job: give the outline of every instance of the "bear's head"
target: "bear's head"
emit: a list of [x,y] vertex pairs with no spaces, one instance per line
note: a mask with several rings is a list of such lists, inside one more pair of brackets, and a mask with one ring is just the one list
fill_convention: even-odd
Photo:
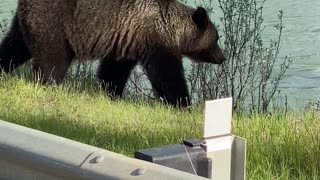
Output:
[[215,26],[210,20],[208,15],[205,9],[199,6],[192,14],[192,27],[190,31],[186,34],[188,41],[185,41],[183,46],[185,47],[183,54],[195,61],[201,62],[205,62],[217,64],[221,64],[225,59],[225,57],[221,49],[218,44],[219,35]]

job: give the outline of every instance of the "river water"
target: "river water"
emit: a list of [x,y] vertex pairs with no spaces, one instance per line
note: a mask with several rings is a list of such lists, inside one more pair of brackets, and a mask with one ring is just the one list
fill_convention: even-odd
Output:
[[[280,89],[288,96],[289,100],[290,106],[301,105],[305,104],[309,100],[316,100],[320,98],[319,94],[320,90],[320,0],[314,0],[310,1],[304,0],[268,0],[264,5],[264,22],[267,27],[265,32],[266,36],[266,41],[276,36],[272,30],[273,25],[277,23],[277,15],[279,10],[282,9],[284,13],[283,22],[284,20],[285,29],[283,30],[282,43],[280,51],[280,59],[287,55],[292,58],[293,62],[286,74],[280,85]],[[0,0],[0,18],[10,18],[12,15],[11,11],[15,10],[17,0]]]

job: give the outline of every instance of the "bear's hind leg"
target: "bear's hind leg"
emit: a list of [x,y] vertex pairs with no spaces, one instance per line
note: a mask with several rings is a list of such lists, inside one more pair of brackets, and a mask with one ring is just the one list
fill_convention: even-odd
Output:
[[22,31],[21,33],[21,28],[20,28],[17,16],[15,15],[12,23],[11,28],[5,37],[0,44],[0,74],[2,70],[5,72],[9,72],[16,68],[20,65],[31,59],[31,55],[27,46],[24,41]]
[[126,83],[128,79],[133,68],[135,67],[136,63],[135,61],[123,59],[119,60],[118,61],[112,58],[104,58],[101,62],[98,72],[98,76],[102,83],[103,88],[107,91],[109,96],[113,98],[121,97]]
[[188,91],[184,74],[183,66],[182,61],[174,56],[167,53],[160,53],[153,55],[147,62],[143,63],[148,77],[155,92],[158,98],[163,98],[165,102],[166,102],[175,107],[187,108],[191,105]]
[[43,84],[51,84],[53,83],[58,84],[62,83],[62,82],[74,56],[74,55],[73,51],[68,48],[68,46],[64,44],[60,45],[62,46],[57,46],[49,48],[47,48],[49,47],[43,48],[39,51],[40,53],[35,56],[34,57],[32,61],[33,65],[34,73],[36,75],[36,79],[39,80]]

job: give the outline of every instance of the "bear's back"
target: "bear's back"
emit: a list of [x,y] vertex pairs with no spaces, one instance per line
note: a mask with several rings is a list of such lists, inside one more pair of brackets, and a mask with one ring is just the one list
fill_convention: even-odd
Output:
[[192,9],[175,0],[94,0],[90,1],[86,0],[44,0],[40,1],[36,0],[19,0],[18,15],[23,22],[27,24],[28,30],[33,30],[32,34],[47,34],[54,33],[52,30],[57,28],[59,33],[63,32],[70,44],[76,59],[81,60],[105,57],[111,54],[118,58],[125,58],[133,59],[139,57],[144,58],[159,44],[162,46],[169,46],[173,49],[177,47],[177,37],[176,31],[179,30],[179,24],[183,18],[187,20],[188,14]]

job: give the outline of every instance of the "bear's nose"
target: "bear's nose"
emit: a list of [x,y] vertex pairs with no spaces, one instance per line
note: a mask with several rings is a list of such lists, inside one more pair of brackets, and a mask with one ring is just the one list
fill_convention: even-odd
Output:
[[226,59],[226,58],[223,54],[220,61],[222,62],[220,64],[224,62]]
[[215,64],[219,64],[218,65],[223,63],[225,61],[223,60],[219,60],[215,62]]
[[215,63],[216,64],[222,64],[226,59],[226,58],[222,50],[218,45],[213,54],[213,55]]
[[213,59],[215,64],[222,64],[226,59],[224,55],[225,54],[220,53],[219,54],[214,56]]

